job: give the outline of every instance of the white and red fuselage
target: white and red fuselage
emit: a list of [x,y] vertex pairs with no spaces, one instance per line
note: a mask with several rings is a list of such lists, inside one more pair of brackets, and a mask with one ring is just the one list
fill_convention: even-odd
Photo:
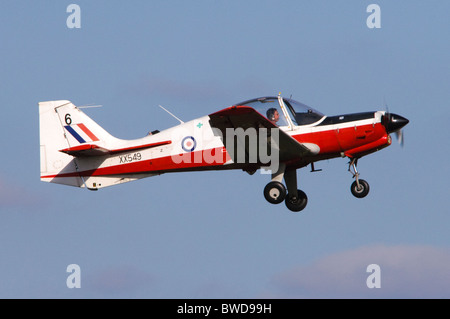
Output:
[[[242,102],[220,111],[135,140],[124,140],[113,137],[78,108],[68,101],[39,102],[40,112],[41,180],[56,183],[88,188],[93,190],[163,173],[202,170],[242,169],[250,172],[270,164],[259,159],[249,161],[248,153],[242,161],[237,161],[236,149],[240,147],[245,152],[249,153],[249,147],[242,144],[254,142],[250,136],[255,133],[258,138],[264,136],[264,142],[277,148],[278,159],[285,170],[295,170],[317,161],[337,157],[359,158],[388,146],[392,143],[390,133],[399,130],[409,122],[403,117],[383,111],[378,111],[343,115],[328,117],[307,106],[296,101],[279,96],[261,98]],[[232,151],[227,144],[225,137],[239,130],[244,133],[244,140],[237,135]],[[271,117],[275,109],[279,114],[279,120],[275,123]],[[274,140],[275,135],[279,141]]]

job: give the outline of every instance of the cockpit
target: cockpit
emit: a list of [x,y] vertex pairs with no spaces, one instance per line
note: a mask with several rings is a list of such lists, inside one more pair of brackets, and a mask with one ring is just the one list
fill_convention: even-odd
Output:
[[261,114],[269,119],[274,124],[278,126],[299,126],[312,124],[317,122],[322,119],[325,115],[314,109],[304,104],[294,100],[280,97],[262,97],[235,104],[235,105],[252,107]]

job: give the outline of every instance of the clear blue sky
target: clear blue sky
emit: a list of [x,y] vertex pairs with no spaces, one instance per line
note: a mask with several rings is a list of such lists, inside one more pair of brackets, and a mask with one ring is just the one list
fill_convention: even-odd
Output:
[[[2,163],[0,173],[0,298],[326,298],[330,297],[397,298],[450,297],[449,173],[450,59],[449,1],[189,1],[2,1],[0,13],[0,86]],[[360,160],[358,169],[371,186],[370,196],[358,200],[350,194],[351,175],[347,171],[347,159],[337,159],[316,164],[321,173],[310,173],[308,167],[298,172],[300,188],[308,194],[309,204],[301,214],[290,213],[283,204],[274,207],[265,201],[262,190],[269,180],[267,175],[248,175],[240,171],[168,174],[94,192],[40,182],[38,101],[69,99],[76,105],[100,104],[104,107],[85,111],[100,124],[118,138],[139,138],[151,130],[168,128],[178,123],[158,107],[159,103],[184,120],[194,119],[240,101],[280,93],[310,105],[328,115],[385,109],[385,99],[390,111],[409,118],[403,150],[398,144]],[[81,7],[81,29],[68,29],[66,7],[73,2]],[[373,2],[381,7],[381,29],[368,29],[366,7]],[[366,266],[377,263],[381,269],[381,289],[368,289]],[[67,265],[78,264],[81,269],[81,289],[67,289]]]

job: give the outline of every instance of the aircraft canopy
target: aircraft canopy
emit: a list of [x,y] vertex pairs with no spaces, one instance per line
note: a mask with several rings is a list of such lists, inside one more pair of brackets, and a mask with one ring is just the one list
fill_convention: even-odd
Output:
[[[278,126],[289,126],[286,116],[289,116],[293,124],[298,126],[312,124],[318,121],[324,117],[324,114],[302,103],[292,99],[273,97],[262,97],[234,104],[240,106],[248,106],[253,108],[270,120],[271,114],[273,113],[273,109],[276,109],[280,115],[280,120],[275,124]],[[287,111],[286,113],[282,111],[280,100],[282,101]]]

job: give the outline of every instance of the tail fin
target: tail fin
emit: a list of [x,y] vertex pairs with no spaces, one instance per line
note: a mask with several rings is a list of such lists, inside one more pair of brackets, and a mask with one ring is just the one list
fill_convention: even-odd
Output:
[[84,182],[77,170],[78,168],[76,158],[61,151],[65,149],[69,149],[83,145],[95,143],[95,144],[103,147],[106,143],[117,140],[73,104],[69,101],[62,100],[58,101],[39,102],[39,107],[40,129],[40,146],[41,180],[43,181],[74,186],[80,187],[84,187]]

